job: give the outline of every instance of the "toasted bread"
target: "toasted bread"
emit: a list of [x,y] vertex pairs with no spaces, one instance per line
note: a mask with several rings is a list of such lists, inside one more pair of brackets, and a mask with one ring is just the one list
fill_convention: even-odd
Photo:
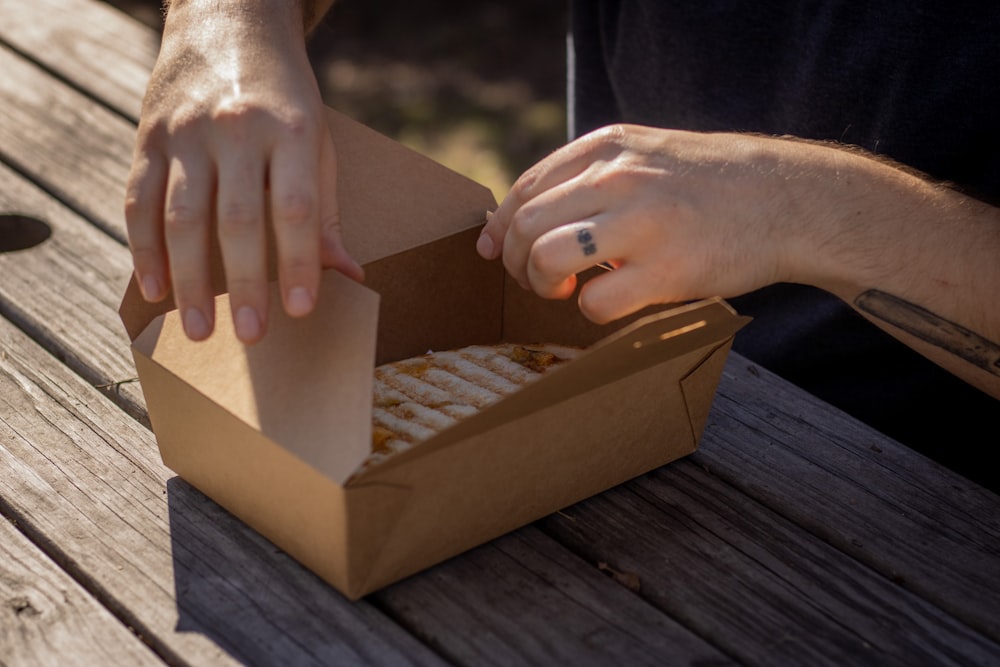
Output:
[[448,351],[430,352],[421,356],[382,365],[375,369],[374,386],[372,454],[365,465],[370,465],[409,448],[536,380],[552,368],[579,355],[580,349],[550,345],[525,346],[512,344],[476,345]]

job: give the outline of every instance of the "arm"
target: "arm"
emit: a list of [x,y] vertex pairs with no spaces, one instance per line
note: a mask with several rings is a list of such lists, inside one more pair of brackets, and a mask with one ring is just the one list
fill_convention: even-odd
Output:
[[613,126],[579,139],[546,158],[520,178],[486,226],[478,247],[484,258],[502,257],[507,268],[523,286],[549,298],[569,298],[576,286],[576,273],[605,260],[618,269],[591,279],[580,291],[580,309],[595,322],[611,321],[653,303],[676,302],[716,295],[731,297],[777,282],[809,284],[836,294],[881,328],[959,377],[1000,399],[1000,210],[871,156],[827,145],[747,135],[689,133],[630,126]]
[[208,271],[209,245],[215,217],[237,333],[246,343],[258,340],[266,330],[267,297],[265,216],[269,207],[273,221],[283,307],[293,317],[310,312],[316,300],[321,266],[332,266],[359,280],[363,274],[341,243],[335,191],[335,151],[325,123],[323,103],[305,51],[305,35],[316,25],[333,0],[300,3],[283,0],[173,0],[167,12],[160,52],[145,96],[126,195],[125,212],[136,275],[145,297],[152,302],[166,298],[171,288],[188,335],[195,340],[208,337],[215,323]]

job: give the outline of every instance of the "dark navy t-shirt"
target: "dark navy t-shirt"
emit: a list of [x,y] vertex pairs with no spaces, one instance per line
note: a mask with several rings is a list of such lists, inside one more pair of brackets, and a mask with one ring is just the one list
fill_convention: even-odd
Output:
[[[890,157],[996,204],[1000,193],[1000,3],[893,0],[868,3],[839,0],[759,1],[576,0],[572,1],[569,92],[571,133],[575,136],[616,121],[702,131],[742,131],[839,141]],[[888,434],[999,492],[1000,477],[990,460],[1000,418],[1000,402],[942,370],[871,325],[840,300],[817,289],[796,285],[776,285],[729,301],[739,311],[756,319],[736,336],[735,350]]]

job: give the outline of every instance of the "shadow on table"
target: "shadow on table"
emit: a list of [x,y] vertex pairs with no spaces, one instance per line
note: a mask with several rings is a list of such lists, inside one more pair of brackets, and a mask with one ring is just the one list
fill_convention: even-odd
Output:
[[[231,514],[177,476],[166,483],[177,611],[177,632],[200,633],[241,662],[252,664],[328,664],[391,662],[395,643],[408,653],[420,646],[410,647],[403,634],[389,642],[394,628],[381,627],[387,620],[366,602],[352,603]],[[394,659],[411,663],[399,652]]]

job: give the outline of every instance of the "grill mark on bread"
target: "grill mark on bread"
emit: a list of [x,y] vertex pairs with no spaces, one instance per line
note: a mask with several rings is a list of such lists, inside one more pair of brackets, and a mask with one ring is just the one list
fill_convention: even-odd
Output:
[[372,453],[365,463],[365,467],[389,457],[433,436],[462,419],[466,418],[539,378],[550,368],[579,354],[582,350],[547,345],[529,347],[507,344],[492,346],[471,346],[457,350],[434,353],[382,365],[375,369],[374,382]]
[[461,397],[462,401],[481,409],[495,402],[501,398],[501,394],[484,387],[479,386],[457,375],[440,368],[431,368],[426,371],[424,378],[429,383],[453,396]]
[[526,373],[518,377],[519,381],[512,381],[512,377],[499,372],[499,365],[498,360],[507,360],[502,355],[494,354],[480,358],[454,351],[438,354],[437,360],[443,368],[464,379],[489,389],[497,394],[504,395],[515,392],[519,387],[534,378],[529,371],[509,361],[513,366]]

